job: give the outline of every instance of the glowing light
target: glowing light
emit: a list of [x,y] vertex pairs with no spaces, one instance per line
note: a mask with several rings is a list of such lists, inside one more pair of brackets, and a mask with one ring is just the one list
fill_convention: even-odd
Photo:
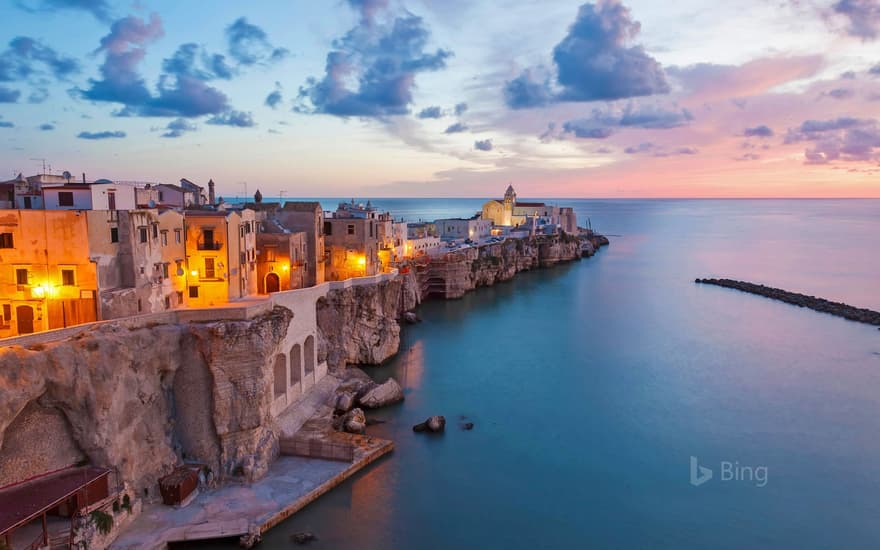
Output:
[[358,258],[357,263],[362,267],[366,265],[366,258],[363,256],[362,256]]
[[198,276],[198,272],[197,270],[193,270],[190,272],[191,276],[196,277]]
[[287,271],[289,270],[289,266],[288,264],[284,264],[282,267],[282,270],[286,272]]
[[44,297],[46,289],[42,286],[37,286],[32,289],[33,294],[37,297],[41,297],[40,298]]

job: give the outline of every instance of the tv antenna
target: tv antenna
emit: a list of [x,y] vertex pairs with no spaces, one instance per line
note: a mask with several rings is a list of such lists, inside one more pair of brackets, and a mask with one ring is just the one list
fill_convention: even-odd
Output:
[[41,174],[47,174],[47,159],[43,158],[32,158],[28,160],[35,161],[40,161],[42,164],[42,170]]
[[244,201],[246,204],[248,197],[248,185],[246,181],[242,182],[240,182],[239,185],[242,185],[244,190]]

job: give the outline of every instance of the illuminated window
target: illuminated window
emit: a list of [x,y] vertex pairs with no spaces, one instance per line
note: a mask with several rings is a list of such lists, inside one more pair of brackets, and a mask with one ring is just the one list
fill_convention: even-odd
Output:
[[61,272],[62,286],[76,286],[75,277],[75,269],[62,269]]
[[13,237],[13,233],[0,233],[0,248],[14,248]]

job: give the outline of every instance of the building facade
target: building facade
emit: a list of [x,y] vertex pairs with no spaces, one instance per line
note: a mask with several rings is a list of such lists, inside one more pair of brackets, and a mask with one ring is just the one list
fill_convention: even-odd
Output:
[[480,241],[490,236],[493,224],[491,220],[483,219],[479,217],[467,219],[458,218],[440,219],[435,221],[435,225],[439,234],[440,239],[445,241],[452,240],[464,240],[469,239],[475,241]]
[[325,281],[324,267],[326,258],[324,232],[324,215],[323,210],[319,202],[311,201],[307,202],[289,201],[275,214],[277,220],[283,227],[292,232],[302,232],[306,234],[307,254],[303,267],[306,275],[306,286],[314,286]]

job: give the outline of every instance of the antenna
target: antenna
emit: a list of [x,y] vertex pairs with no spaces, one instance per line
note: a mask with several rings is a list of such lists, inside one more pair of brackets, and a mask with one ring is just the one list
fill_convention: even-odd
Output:
[[247,202],[248,192],[248,185],[246,181],[238,183],[243,186],[244,190],[244,200],[245,204]]
[[47,174],[46,170],[47,166],[47,159],[43,158],[31,158],[28,160],[35,161],[41,161],[42,165],[42,170],[41,174]]

